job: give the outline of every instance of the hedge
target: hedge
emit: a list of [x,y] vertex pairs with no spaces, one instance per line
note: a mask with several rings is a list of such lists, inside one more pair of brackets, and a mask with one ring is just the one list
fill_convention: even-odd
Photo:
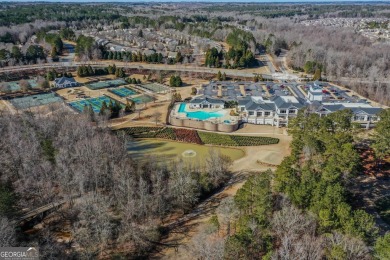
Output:
[[190,129],[169,128],[165,127],[130,127],[123,130],[127,133],[135,138],[158,138],[181,141],[190,143],[201,144],[221,145],[226,146],[257,146],[262,145],[277,144],[280,139],[269,137],[241,136],[239,135],[230,135],[198,131]]
[[234,135],[218,134],[217,133],[201,132],[199,130],[198,134],[201,139],[203,143],[208,144],[218,145],[233,146],[255,146],[264,145],[277,144],[279,141],[279,139],[270,137],[245,136]]

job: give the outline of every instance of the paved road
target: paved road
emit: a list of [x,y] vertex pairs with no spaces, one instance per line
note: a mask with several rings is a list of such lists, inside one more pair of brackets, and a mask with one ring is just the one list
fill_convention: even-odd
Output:
[[[101,61],[84,63],[82,62],[74,62],[67,61],[63,62],[40,64],[17,66],[12,66],[0,68],[0,73],[9,73],[18,71],[22,71],[34,69],[45,69],[69,67],[76,67],[82,65],[90,65],[94,67],[105,67],[114,64],[118,67],[122,67],[136,69],[158,70],[171,71],[191,72],[202,73],[208,73],[217,74],[220,70],[222,74],[225,72],[228,76],[239,77],[248,77],[252,78],[254,75],[254,73],[243,70],[222,69],[218,68],[211,68],[201,67],[195,66],[191,64],[176,65],[156,64],[134,63],[127,63],[115,61]],[[268,74],[261,74],[263,78],[272,79],[272,75]]]

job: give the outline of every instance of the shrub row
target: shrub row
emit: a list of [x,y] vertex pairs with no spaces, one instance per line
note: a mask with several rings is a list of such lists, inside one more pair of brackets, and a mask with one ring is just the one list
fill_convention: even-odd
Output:
[[158,138],[181,141],[190,143],[201,144],[223,145],[226,146],[257,146],[262,145],[277,144],[279,141],[279,139],[270,137],[262,137],[246,136],[232,135],[204,132],[194,130],[186,129],[173,128],[153,127],[130,127],[123,130],[128,134],[136,138]]
[[176,136],[176,140],[185,142],[199,144],[203,144],[199,136],[198,135],[197,131],[193,130],[185,129],[176,129],[175,127],[174,131]]
[[152,132],[164,129],[161,127],[128,127],[130,128],[123,129],[126,133],[126,134],[134,136],[134,135],[138,135],[144,133]]
[[229,146],[257,146],[262,145],[277,144],[279,141],[279,139],[270,137],[259,137],[249,136],[229,135],[221,134],[205,132],[198,132],[199,136],[204,144],[222,145]]

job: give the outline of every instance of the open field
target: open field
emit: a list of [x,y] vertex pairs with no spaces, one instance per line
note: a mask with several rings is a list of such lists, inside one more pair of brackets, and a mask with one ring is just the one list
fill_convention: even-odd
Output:
[[182,159],[189,162],[197,162],[204,163],[207,158],[210,149],[214,149],[222,154],[230,157],[233,161],[242,158],[245,154],[243,150],[235,148],[224,148],[200,145],[193,144],[183,143],[172,141],[156,139],[141,139],[134,141],[130,142],[128,146],[128,150],[134,157],[139,158],[143,157],[146,155],[155,156],[159,159],[164,160],[168,158],[171,159]]

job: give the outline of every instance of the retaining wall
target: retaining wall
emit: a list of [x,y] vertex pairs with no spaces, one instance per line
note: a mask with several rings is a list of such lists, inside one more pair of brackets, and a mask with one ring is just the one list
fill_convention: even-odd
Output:
[[227,132],[232,132],[237,130],[239,125],[239,121],[234,124],[216,123],[209,121],[204,121],[187,119],[170,116],[169,118],[169,122],[170,124],[175,126],[193,128],[212,131]]

